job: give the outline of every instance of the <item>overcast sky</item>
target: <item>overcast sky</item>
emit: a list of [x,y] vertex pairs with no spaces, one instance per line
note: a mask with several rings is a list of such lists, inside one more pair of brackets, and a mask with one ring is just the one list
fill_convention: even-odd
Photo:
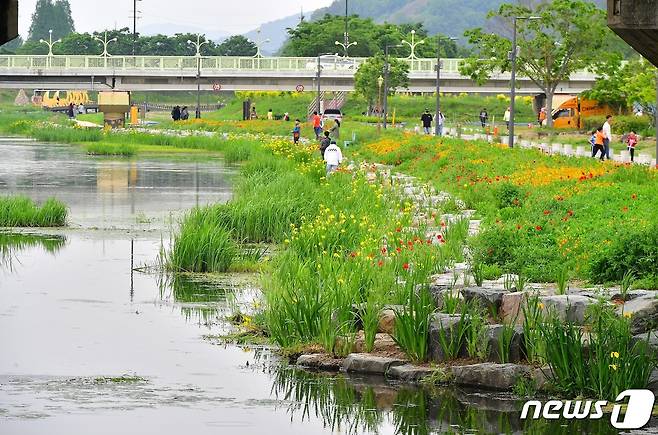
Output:
[[[231,34],[239,34],[252,30],[262,23],[300,13],[302,7],[308,11],[331,4],[332,0],[140,0],[138,5],[142,18],[138,23],[138,32],[140,25],[146,26],[172,23],[177,25],[176,32],[182,27],[189,27],[191,31],[203,29],[209,32],[225,32]],[[71,8],[77,31],[86,32],[108,28],[132,27],[132,17],[133,0],[70,0]],[[28,32],[31,20],[37,0],[19,0],[19,17],[20,33],[25,36]]]

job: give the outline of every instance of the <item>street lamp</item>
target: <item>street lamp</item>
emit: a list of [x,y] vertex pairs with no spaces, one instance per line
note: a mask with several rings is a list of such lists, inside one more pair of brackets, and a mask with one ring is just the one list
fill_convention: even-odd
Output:
[[382,87],[384,82],[384,78],[380,75],[377,80],[378,86],[378,105],[377,107],[379,112],[380,112],[378,117],[379,119],[378,125],[378,129],[381,129],[381,107],[382,91]]
[[316,77],[317,81],[317,113],[320,114],[321,112],[321,72],[322,70],[321,59],[326,56],[337,56],[337,54],[331,53],[326,53],[317,55],[317,73]]
[[417,59],[417,57],[415,54],[415,50],[416,46],[420,45],[425,43],[425,40],[421,40],[417,42],[415,41],[415,37],[416,31],[412,29],[411,34],[411,42],[404,40],[401,41],[402,43],[407,45],[410,47],[411,51],[410,56],[409,54],[408,59]]
[[256,54],[252,57],[257,58],[262,58],[261,49],[262,45],[271,42],[269,38],[262,40],[260,37],[261,32],[261,28],[257,28],[257,33],[258,37],[256,41],[253,41],[256,46],[257,50]]
[[348,58],[348,51],[350,47],[358,45],[357,42],[349,43],[349,25],[348,4],[348,0],[345,0],[345,25],[344,38],[344,42],[335,41],[335,46],[341,46],[345,53],[345,57]]
[[109,40],[107,38],[107,31],[105,31],[104,35],[104,39],[102,39],[94,35],[94,39],[100,42],[103,46],[103,51],[100,56],[106,58],[111,56],[108,51],[107,48],[109,43],[113,42],[117,42],[118,40],[116,37]]
[[134,0],[133,3],[133,34],[132,55],[135,56],[136,52],[137,33],[136,28],[137,25],[138,13],[142,11],[137,11],[137,2],[143,0]]
[[53,46],[57,43],[61,43],[61,39],[58,39],[55,41],[52,40],[52,35],[53,31],[51,28],[49,31],[49,39],[48,41],[41,39],[39,41],[40,43],[44,43],[48,45],[49,50],[48,55],[48,63],[49,67],[51,64],[51,57],[53,56],[53,52],[52,50]]
[[510,105],[510,118],[509,139],[508,144],[510,148],[514,148],[515,120],[515,108],[516,86],[516,68],[517,58],[519,54],[519,48],[517,45],[517,20],[541,20],[541,17],[535,16],[530,16],[528,17],[514,17],[513,22],[513,32],[512,49],[509,54],[509,58],[511,61],[511,89],[510,96],[511,100]]
[[197,34],[197,41],[195,42],[188,40],[187,43],[192,45],[196,48],[196,52],[195,56],[197,61],[197,72],[196,76],[197,88],[197,100],[195,116],[197,120],[201,118],[200,103],[200,87],[201,65],[201,48],[204,44],[208,44],[208,41],[201,41],[201,36]]
[[388,103],[389,80],[390,67],[389,64],[389,48],[398,48],[403,46],[399,44],[393,45],[388,45],[388,43],[385,47],[385,54],[384,77],[384,93],[383,122],[383,126],[385,130],[387,127]]
[[441,127],[439,126],[440,102],[440,84],[442,63],[441,58],[441,41],[445,40],[448,41],[455,41],[459,38],[452,37],[438,36],[437,39],[437,62],[436,69],[437,73],[436,84],[436,109],[435,130],[435,134],[437,137],[442,135]]

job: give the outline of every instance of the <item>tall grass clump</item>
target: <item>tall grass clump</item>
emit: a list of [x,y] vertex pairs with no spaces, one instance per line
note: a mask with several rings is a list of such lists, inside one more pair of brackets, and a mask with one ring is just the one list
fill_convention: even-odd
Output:
[[227,272],[238,253],[238,247],[236,243],[231,237],[231,231],[226,227],[215,222],[210,215],[210,208],[194,209],[186,218],[173,241],[173,248],[168,259],[168,267],[172,270],[178,272],[196,272],[200,273],[215,272]]
[[85,146],[87,153],[91,155],[108,156],[122,156],[126,157],[135,155],[137,151],[137,147],[135,145],[126,143],[120,144],[109,143],[103,142],[95,142],[89,144]]
[[34,201],[27,197],[23,196],[9,196],[7,197],[0,197],[0,226],[7,227],[59,227],[65,225],[68,212],[66,205],[59,201],[52,198],[47,200],[39,207]]

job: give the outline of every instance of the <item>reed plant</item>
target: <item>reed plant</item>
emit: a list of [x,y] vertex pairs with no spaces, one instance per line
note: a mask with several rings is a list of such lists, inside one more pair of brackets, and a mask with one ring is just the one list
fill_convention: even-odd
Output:
[[66,221],[68,213],[67,207],[61,202],[53,198],[47,200],[40,206],[27,196],[10,196],[0,197],[0,226],[5,227],[60,227],[66,225]]

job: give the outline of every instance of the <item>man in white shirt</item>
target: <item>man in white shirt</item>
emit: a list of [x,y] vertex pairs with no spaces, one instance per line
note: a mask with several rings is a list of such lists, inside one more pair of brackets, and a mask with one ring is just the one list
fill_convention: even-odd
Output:
[[507,108],[507,109],[504,114],[504,120],[506,124],[507,128],[508,131],[510,127],[511,112],[511,108]]
[[608,115],[606,118],[606,121],[603,126],[603,133],[605,137],[604,142],[604,152],[607,159],[610,160],[610,145],[612,138],[611,129],[612,119],[612,115]]
[[324,159],[326,163],[326,173],[328,177],[337,170],[343,159],[343,156],[341,150],[337,145],[335,141],[332,141],[328,148],[327,147],[324,153]]

